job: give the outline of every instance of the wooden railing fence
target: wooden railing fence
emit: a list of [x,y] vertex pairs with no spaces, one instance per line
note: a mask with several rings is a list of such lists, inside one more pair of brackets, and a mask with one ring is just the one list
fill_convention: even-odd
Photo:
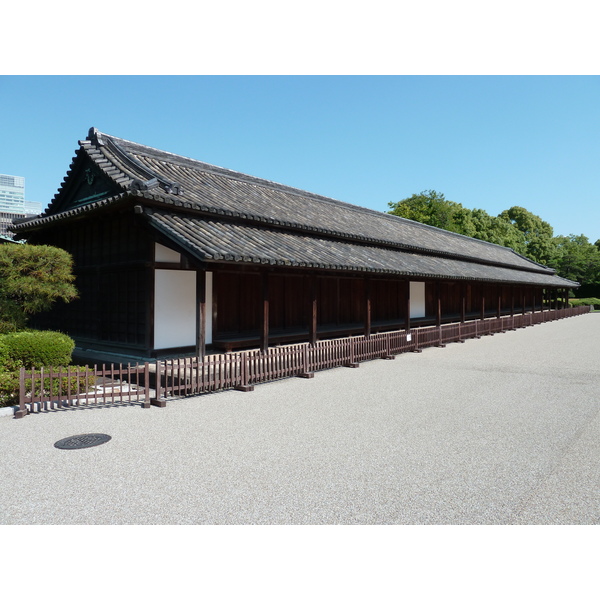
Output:
[[136,365],[104,366],[82,371],[76,367],[65,369],[20,370],[20,403],[14,418],[20,418],[31,412],[66,409],[76,407],[124,404],[138,404],[146,408],[152,405],[164,407],[167,399],[195,395],[227,389],[251,391],[256,384],[289,377],[311,377],[318,371],[342,366],[357,367],[362,362],[379,358],[390,359],[403,352],[419,352],[424,348],[438,346],[525,327],[590,312],[590,307],[584,306],[528,313],[404,330],[318,341],[313,345],[303,343],[272,347],[266,352],[255,350],[205,356],[203,361],[195,357],[164,360]]

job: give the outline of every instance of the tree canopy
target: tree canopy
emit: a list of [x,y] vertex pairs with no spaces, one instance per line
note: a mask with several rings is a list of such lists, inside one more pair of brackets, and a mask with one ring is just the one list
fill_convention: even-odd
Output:
[[39,246],[23,244],[0,244],[0,322],[4,322],[4,327],[19,329],[25,326],[29,316],[49,309],[58,300],[68,302],[77,297],[77,290],[73,284],[74,278],[72,271],[72,257],[64,250],[49,246]]
[[600,239],[593,244],[583,235],[554,236],[552,226],[541,218],[522,207],[515,206],[503,211],[497,216],[492,216],[482,209],[468,209],[458,203],[447,200],[442,193],[432,190],[425,190],[406,199],[389,203],[390,213],[405,218],[478,239],[511,248],[520,254],[537,262],[554,268],[560,276],[582,283],[581,292],[597,294],[600,289]]

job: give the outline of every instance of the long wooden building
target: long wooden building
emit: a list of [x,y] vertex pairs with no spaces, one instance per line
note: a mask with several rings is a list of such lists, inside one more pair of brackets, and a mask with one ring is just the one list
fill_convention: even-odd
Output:
[[64,248],[73,255],[80,298],[47,314],[47,324],[72,335],[80,348],[143,358],[186,353],[204,354],[207,347],[227,350],[325,338],[468,320],[564,305],[569,289],[579,284],[559,277],[552,269],[526,259],[513,250],[194,160],[108,135],[92,128],[80,145],[60,189],[43,215],[14,225],[16,236],[34,244],[48,244]]

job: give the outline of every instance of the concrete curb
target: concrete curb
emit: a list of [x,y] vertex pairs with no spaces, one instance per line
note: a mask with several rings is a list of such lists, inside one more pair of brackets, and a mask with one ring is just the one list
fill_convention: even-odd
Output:
[[12,417],[19,407],[18,406],[5,407],[1,407],[0,410],[0,417]]

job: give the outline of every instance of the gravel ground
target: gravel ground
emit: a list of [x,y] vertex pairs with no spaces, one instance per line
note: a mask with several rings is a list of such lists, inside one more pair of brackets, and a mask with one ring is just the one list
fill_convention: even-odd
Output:
[[[257,386],[252,394],[231,391],[167,402],[166,409],[130,407],[84,408],[57,413],[0,419],[0,524],[596,524],[600,522],[600,393],[600,315],[595,313],[413,354],[361,364],[359,369],[340,368],[315,374],[314,379],[290,379]],[[58,450],[52,444],[65,437],[85,433],[106,433],[113,439],[104,445],[80,450]]]

